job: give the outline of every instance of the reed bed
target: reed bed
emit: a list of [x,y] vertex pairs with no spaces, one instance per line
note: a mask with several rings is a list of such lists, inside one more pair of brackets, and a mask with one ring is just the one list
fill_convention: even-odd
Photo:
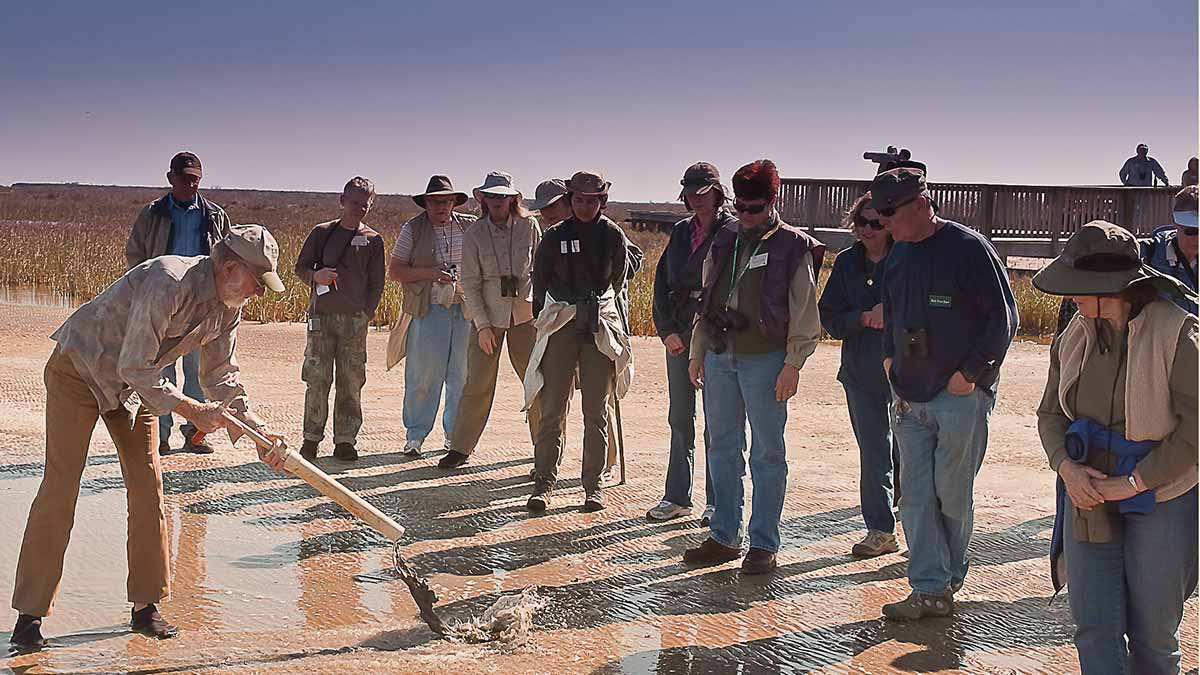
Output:
[[[125,271],[124,245],[132,222],[141,207],[165,193],[162,188],[67,186],[26,186],[0,191],[0,251],[0,285],[30,287],[83,302],[98,294]],[[247,321],[303,321],[310,290],[294,276],[293,265],[305,237],[315,224],[338,217],[337,194],[245,191],[204,190],[207,197],[223,206],[233,222],[265,224],[280,244],[281,273],[288,291],[252,300],[243,312]],[[654,272],[668,237],[663,234],[628,230],[629,238],[646,252],[643,266],[630,283],[630,321],[634,335],[654,335],[652,304]],[[1058,314],[1058,300],[1035,291],[1026,277],[1017,277],[1012,284],[1019,308],[1023,336],[1052,335]],[[417,213],[417,208],[407,196],[380,194],[367,221],[384,236],[389,251],[403,222]],[[402,303],[399,285],[389,282],[372,324],[389,327],[397,318]],[[823,287],[833,258],[828,255],[817,285]],[[611,217],[620,218],[626,207],[614,204],[609,210]]]

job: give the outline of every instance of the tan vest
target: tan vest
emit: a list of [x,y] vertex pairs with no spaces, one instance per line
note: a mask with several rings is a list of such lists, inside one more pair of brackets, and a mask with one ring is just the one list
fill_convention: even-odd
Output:
[[[439,265],[434,234],[434,228],[427,215],[424,211],[406,223],[410,228],[413,239],[409,265],[413,267],[434,267]],[[431,280],[402,283],[402,312],[421,318],[428,311],[432,284]],[[462,229],[477,219],[473,215],[453,212],[451,222]],[[461,297],[455,299],[461,301]]]
[[[1187,324],[1190,315],[1170,301],[1157,300],[1148,304],[1137,317],[1129,323],[1128,353],[1126,369],[1125,404],[1125,437],[1132,441],[1161,440],[1174,430],[1178,422],[1171,409],[1170,378],[1180,334]],[[1059,401],[1066,416],[1073,420],[1077,418],[1069,403],[1068,393],[1078,380],[1082,367],[1087,361],[1097,337],[1094,322],[1077,313],[1065,330],[1060,342],[1060,368]],[[1182,494],[1197,483],[1197,470],[1194,466],[1188,473],[1156,490],[1157,501],[1166,501]]]

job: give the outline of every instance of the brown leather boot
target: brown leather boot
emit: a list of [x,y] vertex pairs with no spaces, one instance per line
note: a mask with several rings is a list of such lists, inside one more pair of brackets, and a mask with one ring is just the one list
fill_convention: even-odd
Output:
[[729,547],[719,543],[712,538],[708,538],[698,546],[685,550],[683,557],[685,563],[701,565],[715,565],[738,559],[741,555],[740,548]]

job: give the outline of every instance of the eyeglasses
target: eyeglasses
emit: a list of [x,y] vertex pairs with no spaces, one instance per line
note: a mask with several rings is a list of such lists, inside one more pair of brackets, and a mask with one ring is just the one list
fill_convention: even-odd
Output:
[[921,194],[893,207],[885,207],[876,209],[880,216],[885,217],[893,217],[897,211],[899,209],[904,207],[920,198]]
[[762,213],[767,207],[769,203],[764,203],[756,205],[749,205],[740,201],[734,201],[734,209],[739,213],[751,214],[752,215]]
[[862,226],[868,227],[873,230],[879,231],[884,229],[883,224],[877,219],[868,219],[864,220]]

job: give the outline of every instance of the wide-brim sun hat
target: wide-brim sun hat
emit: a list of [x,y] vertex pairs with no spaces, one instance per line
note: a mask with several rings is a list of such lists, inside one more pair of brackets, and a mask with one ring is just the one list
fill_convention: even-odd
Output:
[[429,196],[452,195],[456,196],[456,206],[460,206],[466,203],[469,198],[467,193],[455,190],[448,176],[444,175],[435,175],[430,178],[425,192],[412,196],[413,201],[422,208],[425,208],[425,198]]
[[521,192],[512,187],[513,179],[511,175],[502,171],[495,171],[487,173],[483,184],[473,190],[478,200],[479,195],[506,196],[520,196]]
[[1114,295],[1137,285],[1148,284],[1161,292],[1180,297],[1195,299],[1196,293],[1176,279],[1158,272],[1140,259],[1140,248],[1136,237],[1126,229],[1106,221],[1098,220],[1087,223],[1071,236],[1061,253],[1048,265],[1034,276],[1032,282],[1035,288],[1047,294],[1059,296],[1091,296]]
[[578,171],[566,183],[567,191],[573,194],[592,196],[606,196],[611,185],[599,172]]
[[537,187],[535,191],[535,199],[529,208],[535,211],[539,211],[567,195],[566,181],[559,179],[552,179],[541,182]]

